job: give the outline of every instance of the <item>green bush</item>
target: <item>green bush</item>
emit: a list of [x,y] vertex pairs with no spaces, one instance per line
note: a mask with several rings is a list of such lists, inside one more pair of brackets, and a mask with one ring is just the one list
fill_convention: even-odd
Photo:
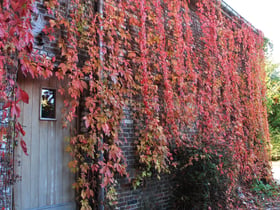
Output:
[[255,179],[252,185],[252,191],[263,198],[264,199],[266,197],[271,197],[279,194],[279,190],[276,184],[272,183],[268,184],[269,183],[265,183],[261,180]]
[[220,156],[205,154],[203,152],[195,150],[190,151],[180,151],[176,156],[180,158],[179,165],[176,171],[175,182],[176,183],[175,190],[176,209],[207,209],[211,206],[211,209],[218,209],[226,207],[226,192],[228,188],[229,181],[227,177],[218,170],[218,166],[220,162],[226,160]]
[[274,128],[270,127],[270,136],[272,148],[272,160],[277,161],[275,160],[280,160],[280,129],[278,128]]
[[270,133],[270,136],[272,148],[272,160],[279,160],[280,158],[280,79],[279,68],[279,64],[274,64],[268,59],[267,58],[266,65],[266,75],[267,73],[266,82],[267,89],[266,96],[266,100],[268,116],[268,120]]

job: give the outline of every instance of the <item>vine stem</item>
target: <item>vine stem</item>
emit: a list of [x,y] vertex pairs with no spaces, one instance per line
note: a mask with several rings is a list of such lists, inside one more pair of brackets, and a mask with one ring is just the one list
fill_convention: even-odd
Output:
[[[103,7],[104,3],[103,0],[99,0],[98,11],[100,15],[100,19],[99,30],[100,30],[99,37],[99,41],[98,39],[99,45],[99,49],[100,67],[101,83],[103,83],[103,61],[103,50],[102,52],[103,44],[102,34],[103,28]],[[104,174],[101,174],[100,179],[100,183],[98,195],[98,209],[100,210],[104,210],[104,197],[105,192],[104,187],[102,184],[104,181]],[[103,162],[104,161],[104,157],[103,150],[100,150],[99,153],[99,162]],[[101,136],[100,141],[101,146],[103,146],[104,141],[102,137]],[[102,104],[101,107],[101,113],[103,108],[102,109]]]

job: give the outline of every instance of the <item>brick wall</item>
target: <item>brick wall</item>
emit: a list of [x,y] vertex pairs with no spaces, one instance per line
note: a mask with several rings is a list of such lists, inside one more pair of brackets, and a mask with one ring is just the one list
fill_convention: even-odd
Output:
[[[13,180],[13,165],[11,164],[12,158],[12,149],[9,143],[13,140],[10,135],[8,135],[4,134],[1,139],[0,144],[0,207],[3,207],[8,210],[11,209],[12,201],[12,189],[11,184]],[[9,118],[6,117],[2,118],[3,116],[4,110],[1,109],[2,108],[2,104],[1,103],[0,108],[0,129],[7,128],[9,131]]]
[[173,183],[170,179],[170,175],[163,175],[159,181],[156,177],[147,179],[143,182],[142,186],[135,190],[132,187],[126,180],[120,180],[119,188],[118,189],[119,197],[117,207],[117,209],[156,209],[160,210],[167,209],[173,209],[172,196],[172,191]]
[[[14,122],[10,115],[10,108],[3,109],[4,101],[0,101],[0,130],[1,134],[0,145],[0,207],[4,207],[7,210],[12,209],[12,185],[16,177],[13,172],[13,147],[15,140],[13,132],[14,126]],[[11,86],[7,86],[5,91],[9,99],[12,99],[13,95],[13,90]],[[17,76],[11,72],[13,72],[12,70],[6,77],[12,79]],[[4,85],[6,81],[2,81]]]
[[122,146],[127,162],[128,167],[127,168],[130,176],[131,182],[126,178],[122,178],[118,179],[118,184],[117,188],[118,196],[118,200],[117,209],[156,209],[160,210],[167,209],[172,209],[172,190],[174,183],[172,180],[172,175],[166,174],[161,176],[159,180],[157,177],[148,178],[143,180],[140,187],[134,189],[132,184],[137,175],[139,166],[137,165],[136,156],[136,146],[135,141],[138,139],[135,135],[135,126],[131,116],[131,111],[127,108],[124,110],[125,114],[125,118],[121,124],[122,132],[120,135],[120,141],[125,142]]

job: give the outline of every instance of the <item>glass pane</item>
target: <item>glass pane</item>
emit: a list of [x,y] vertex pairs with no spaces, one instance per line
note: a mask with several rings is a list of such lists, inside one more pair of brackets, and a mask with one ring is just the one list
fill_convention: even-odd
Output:
[[55,110],[56,100],[56,93],[54,89],[52,89],[42,88],[41,93],[41,113],[40,118],[43,119],[55,119],[56,115],[55,117],[56,108]]

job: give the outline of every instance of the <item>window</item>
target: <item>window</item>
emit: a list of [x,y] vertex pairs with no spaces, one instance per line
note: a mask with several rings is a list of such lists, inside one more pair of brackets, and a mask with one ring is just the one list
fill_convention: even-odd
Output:
[[43,120],[55,120],[56,118],[56,91],[55,89],[43,88],[41,90],[40,108],[40,119]]

